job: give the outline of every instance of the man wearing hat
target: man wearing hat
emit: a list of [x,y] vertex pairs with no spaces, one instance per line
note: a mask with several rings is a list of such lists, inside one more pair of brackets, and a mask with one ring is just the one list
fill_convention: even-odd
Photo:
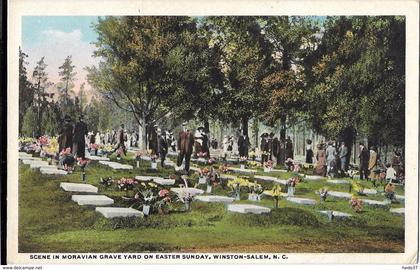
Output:
[[64,123],[61,132],[59,136],[59,152],[60,152],[64,149],[70,148],[70,152],[73,146],[73,125],[72,125],[70,116],[66,115],[64,118]]
[[269,143],[268,132],[267,134],[266,132],[261,135],[261,140],[260,149],[262,153],[261,158],[261,163],[263,164],[268,160],[269,154]]
[[73,143],[73,154],[77,157],[85,158],[85,135],[87,135],[88,131],[86,123],[84,121],[84,117],[82,114],[79,118],[79,122],[75,125],[73,133],[74,134]]
[[166,158],[166,156],[168,152],[168,144],[165,131],[161,131],[161,129],[157,129],[159,130],[157,131],[159,144],[158,145],[158,151],[161,161],[161,166],[163,169],[164,165],[164,162]]
[[238,146],[239,156],[242,157],[248,157],[248,151],[250,143],[249,138],[245,132],[246,131],[243,131],[241,136],[239,136],[238,142]]
[[123,151],[124,155],[126,155],[127,149],[126,151],[125,142],[125,137],[124,132],[125,134],[125,128],[124,124],[121,124],[120,128],[118,132],[117,139],[117,145],[116,149],[117,151],[120,147]]
[[158,125],[154,125],[152,130],[151,131],[149,139],[149,148],[152,152],[152,156],[154,154],[158,154],[158,135],[157,133]]
[[185,159],[185,169],[189,175],[190,160],[192,152],[193,152],[194,136],[191,131],[187,128],[187,122],[182,123],[183,130],[179,133],[178,140],[178,153],[177,166],[180,167],[184,159]]

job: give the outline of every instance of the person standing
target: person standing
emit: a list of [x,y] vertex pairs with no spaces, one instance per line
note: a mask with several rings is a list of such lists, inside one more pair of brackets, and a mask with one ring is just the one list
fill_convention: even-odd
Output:
[[250,143],[249,138],[244,132],[243,132],[241,136],[239,136],[238,142],[238,146],[239,156],[242,157],[248,157],[248,151]]
[[336,158],[336,150],[334,146],[333,147],[333,142],[329,141],[331,142],[328,142],[328,146],[326,150],[327,169],[327,173],[330,173],[330,169],[331,171],[334,167],[333,164]]
[[124,131],[124,124],[121,124],[121,126],[119,130],[118,129],[117,138],[117,145],[116,150],[120,148],[121,148],[125,156],[126,154],[125,140]]
[[150,133],[149,142],[149,148],[151,151],[151,153],[152,155],[157,154],[158,150],[158,140],[157,131],[158,125],[154,125],[154,126]]
[[369,161],[368,165],[369,175],[368,179],[371,180],[376,180],[377,178],[377,173],[375,172],[377,168],[377,164],[378,156],[376,152],[374,147],[373,146],[370,148],[369,157]]
[[347,161],[348,149],[344,142],[342,142],[339,152],[340,164],[341,171],[344,173],[346,170],[347,172]]
[[87,125],[84,121],[84,117],[82,114],[79,118],[79,122],[75,125],[73,133],[74,137],[73,144],[73,154],[77,157],[81,157],[79,158],[85,159],[85,137],[88,133]]
[[182,126],[183,126],[183,130],[179,133],[178,140],[178,153],[177,166],[179,167],[181,166],[184,159],[185,159],[185,169],[188,175],[189,173],[190,164],[190,160],[193,150],[194,140],[194,136],[191,131],[187,128],[187,124],[185,121]]
[[315,169],[315,174],[322,176],[325,176],[326,174],[326,156],[325,152],[323,148],[323,144],[318,144],[317,148],[318,148],[316,157],[317,161],[317,163]]
[[278,153],[277,158],[277,164],[284,164],[285,162],[285,143],[284,139],[280,139],[279,142],[277,152]]
[[264,162],[268,161],[269,153],[268,135],[268,133],[263,133],[261,136],[261,142],[260,146],[261,154],[261,164],[265,165],[264,164]]
[[306,152],[306,163],[311,164],[313,163],[313,158],[314,154],[312,148],[312,141],[309,139],[307,139]]
[[369,153],[363,143],[361,142],[359,145],[360,152],[359,157],[360,163],[359,167],[360,179],[367,179],[368,177],[368,169],[369,157]]
[[293,148],[293,144],[291,139],[290,136],[288,136],[286,141],[285,152],[285,156],[286,160],[290,158],[291,159],[293,160],[294,158]]
[[70,116],[66,115],[64,118],[64,123],[62,128],[61,133],[59,137],[59,153],[60,153],[65,149],[70,148],[70,152],[72,152],[73,142],[73,125],[72,125]]
[[158,128],[158,139],[159,141],[158,150],[161,161],[161,165],[162,169],[164,166],[164,162],[166,158],[166,156],[168,152],[168,143],[166,137],[166,133],[163,131],[162,133]]
[[267,144],[268,142],[269,155],[268,159],[272,161],[273,159],[273,146],[274,134],[273,132],[269,132],[271,133],[269,134]]

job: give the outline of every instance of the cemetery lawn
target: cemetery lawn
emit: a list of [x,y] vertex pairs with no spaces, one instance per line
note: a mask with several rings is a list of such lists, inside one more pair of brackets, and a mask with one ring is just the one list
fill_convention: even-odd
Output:
[[[19,164],[19,252],[27,253],[42,252],[181,252],[271,252],[358,253],[397,253],[404,252],[404,215],[395,215],[384,209],[365,207],[362,213],[354,213],[346,200],[329,197],[325,203],[307,206],[290,203],[283,198],[278,209],[272,209],[272,213],[259,215],[247,214],[236,214],[227,212],[223,204],[193,202],[191,212],[181,212],[182,205],[175,204],[174,210],[181,210],[167,215],[153,215],[146,218],[109,220],[94,211],[94,207],[80,206],[71,200],[71,194],[63,191],[59,188],[60,182],[81,182],[79,170],[68,176],[46,176],[26,165]],[[99,186],[99,177],[111,176],[117,178],[139,175],[154,174],[146,171],[150,163],[142,162],[141,168],[130,171],[114,171],[93,161],[86,169],[88,183]],[[297,186],[295,196],[311,198],[320,201],[316,192],[320,187],[327,186],[331,190],[348,192],[348,185],[327,185],[325,181],[302,182]],[[353,214],[349,220],[334,220],[330,223],[325,216],[321,216],[317,210],[331,209]],[[99,187],[99,193],[107,195],[115,200],[114,206],[119,206],[124,203],[120,197],[126,195],[114,189],[106,189]],[[273,201],[268,197],[264,197],[262,201],[256,204],[273,208]],[[160,169],[157,175],[167,176],[173,173],[173,169]],[[220,195],[229,195],[227,191],[218,186],[213,193]],[[286,179],[288,173],[272,173],[270,175]],[[368,195],[368,199],[383,200],[383,195]],[[392,208],[404,207],[404,203],[393,203]],[[240,203],[250,203],[244,193]],[[403,190],[397,186],[396,194],[404,195]],[[258,182],[271,189],[272,183]]]

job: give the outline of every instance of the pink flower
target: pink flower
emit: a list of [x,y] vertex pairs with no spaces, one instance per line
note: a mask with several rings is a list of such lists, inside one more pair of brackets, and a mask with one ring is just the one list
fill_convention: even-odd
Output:
[[168,195],[169,193],[169,191],[165,189],[163,189],[159,191],[159,195],[160,197],[164,197]]

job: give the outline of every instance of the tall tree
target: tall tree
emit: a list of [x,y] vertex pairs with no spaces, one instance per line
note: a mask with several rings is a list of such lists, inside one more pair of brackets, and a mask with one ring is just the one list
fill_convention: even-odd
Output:
[[339,138],[351,145],[356,135],[366,137],[374,144],[403,144],[404,140],[405,106],[405,22],[403,17],[381,17],[334,17],[327,19],[325,26],[325,32],[318,48],[313,54],[306,58],[308,83],[307,106],[313,128],[318,132],[329,138]]
[[311,50],[316,48],[316,33],[318,29],[316,23],[313,19],[305,17],[285,16],[261,17],[261,22],[266,38],[272,46],[273,66],[273,71],[263,79],[262,86],[271,92],[270,103],[265,115],[265,122],[273,126],[277,118],[281,121],[280,138],[285,140],[286,128],[287,126],[286,121],[293,123],[295,118],[301,118],[301,112],[304,111],[304,90],[305,80],[302,62]]
[[29,81],[27,71],[27,64],[26,58],[29,56],[23,52],[19,46],[19,132],[23,131],[22,130],[23,119],[28,108],[33,104],[34,100],[34,89],[32,83]]
[[153,125],[157,121],[179,106],[177,96],[183,95],[184,89],[177,84],[177,78],[171,77],[171,58],[177,55],[178,47],[191,29],[196,28],[195,23],[191,18],[185,17],[109,17],[99,20],[95,28],[98,35],[98,41],[94,44],[98,47],[94,54],[102,59],[98,68],[94,67],[87,68],[89,73],[88,77],[90,84],[107,98],[111,100],[120,108],[133,114],[141,129],[142,146],[144,149],[147,139],[147,132]]
[[219,100],[218,113],[218,118],[226,121],[235,122],[236,119],[240,120],[240,128],[246,134],[248,134],[248,122],[252,117],[260,115],[265,109],[267,105],[268,95],[261,87],[261,82],[265,75],[270,70],[271,58],[269,44],[264,38],[261,27],[257,17],[207,17],[204,23],[209,30],[212,38],[211,43],[217,46],[221,49],[222,55],[220,62],[220,67],[225,77],[225,88]]
[[45,57],[42,57],[37,63],[34,69],[33,73],[33,77],[36,97],[36,103],[37,129],[36,136],[42,135],[42,124],[41,126],[42,118],[42,114],[43,110],[47,104],[46,97],[50,95],[44,91],[53,84],[48,80],[48,75],[46,71],[47,64],[43,61]]
[[64,61],[63,66],[62,64],[59,68],[60,83],[57,86],[60,92],[59,100],[59,104],[61,108],[63,115],[68,115],[71,117],[75,118],[78,111],[76,107],[76,101],[72,97],[74,94],[74,83],[77,72],[74,71],[75,67],[72,62],[72,56],[67,56]]

